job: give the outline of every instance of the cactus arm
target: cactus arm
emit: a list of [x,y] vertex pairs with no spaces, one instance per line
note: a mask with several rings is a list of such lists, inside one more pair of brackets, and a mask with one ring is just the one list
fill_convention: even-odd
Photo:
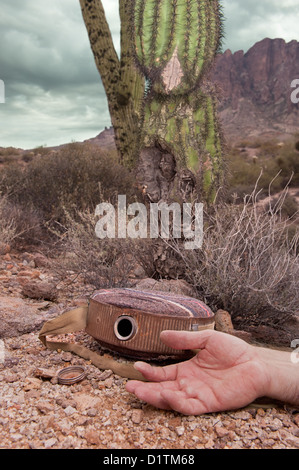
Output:
[[144,92],[144,79],[133,65],[133,60],[131,52],[131,46],[129,41],[130,17],[125,0],[120,0],[121,34],[121,59],[119,59],[114,46],[112,36],[101,0],[80,0],[81,10],[88,34],[96,65],[101,77],[104,88],[106,93],[111,120],[115,135],[115,141],[120,159],[129,166],[133,165],[138,145],[138,132],[136,132],[140,118],[140,112],[141,102]]
[[80,0],[80,4],[83,17],[88,34],[92,50],[97,68],[100,74],[105,91],[109,102],[110,100],[115,101],[115,84],[119,81],[120,63],[114,46],[112,37],[108,23],[106,19],[105,12],[101,0]]
[[118,105],[117,110],[117,128],[114,127],[116,138],[119,142],[121,161],[129,167],[135,167],[140,141],[140,123],[142,120],[142,110],[145,85],[145,81],[144,77],[136,67],[132,53],[132,46],[129,39],[131,34],[130,13],[130,6],[127,0],[119,0],[119,11],[121,23],[121,46],[120,69],[120,76],[116,88]]
[[141,106],[141,102],[144,95],[145,81],[143,76],[135,66],[132,54],[132,47],[130,42],[128,39],[131,33],[131,27],[129,19],[130,17],[130,7],[128,1],[124,0],[119,0],[119,11],[121,23],[121,47],[120,70],[120,79],[118,85],[118,93],[123,95],[127,99],[132,101],[132,104],[136,113],[140,118]]

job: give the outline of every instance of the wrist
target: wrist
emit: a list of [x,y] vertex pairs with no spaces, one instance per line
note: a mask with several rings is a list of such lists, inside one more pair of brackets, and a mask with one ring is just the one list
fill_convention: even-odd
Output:
[[262,387],[261,387],[263,395],[277,400],[292,404],[299,405],[299,363],[293,359],[292,353],[278,350],[256,347],[255,350],[256,356],[264,371],[264,377]]

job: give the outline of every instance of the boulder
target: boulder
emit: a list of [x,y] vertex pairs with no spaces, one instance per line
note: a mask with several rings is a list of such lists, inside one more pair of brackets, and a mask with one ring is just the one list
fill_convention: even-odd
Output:
[[215,317],[215,329],[219,331],[230,333],[234,330],[234,327],[232,323],[231,316],[227,311],[220,309],[216,312]]
[[33,282],[27,282],[23,287],[22,291],[22,295],[23,295],[32,299],[42,299],[50,301],[57,301],[58,293],[55,285],[52,283],[44,281],[40,282],[36,282],[32,281]]
[[28,305],[24,299],[11,297],[4,297],[0,296],[0,338],[14,337],[40,330],[44,322],[48,320],[49,312],[40,312],[37,306]]

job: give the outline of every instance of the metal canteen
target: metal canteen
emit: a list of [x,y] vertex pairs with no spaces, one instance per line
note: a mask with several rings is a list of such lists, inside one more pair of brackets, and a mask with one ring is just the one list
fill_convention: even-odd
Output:
[[87,323],[85,331],[99,342],[103,347],[133,358],[154,358],[172,357],[177,358],[187,356],[188,352],[171,348],[162,343],[160,339],[160,333],[164,330],[175,330],[196,331],[214,328],[214,314],[205,304],[197,299],[161,292],[147,292],[130,289],[108,289],[95,292],[89,300]]

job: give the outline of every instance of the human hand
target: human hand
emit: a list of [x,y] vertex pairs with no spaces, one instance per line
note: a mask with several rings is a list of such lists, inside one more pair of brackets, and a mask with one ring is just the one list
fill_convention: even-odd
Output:
[[188,361],[161,367],[155,367],[143,362],[136,362],[135,367],[144,377],[149,382],[129,381],[126,386],[127,391],[135,394],[138,398],[147,402],[152,405],[162,409],[172,409],[185,414],[197,415],[205,413],[235,409],[245,406],[260,396],[266,395],[270,380],[267,371],[266,363],[260,359],[257,348],[234,336],[212,330],[206,330],[198,332],[172,331],[165,331],[161,333],[161,340],[170,347],[177,349],[199,349],[198,353]]

